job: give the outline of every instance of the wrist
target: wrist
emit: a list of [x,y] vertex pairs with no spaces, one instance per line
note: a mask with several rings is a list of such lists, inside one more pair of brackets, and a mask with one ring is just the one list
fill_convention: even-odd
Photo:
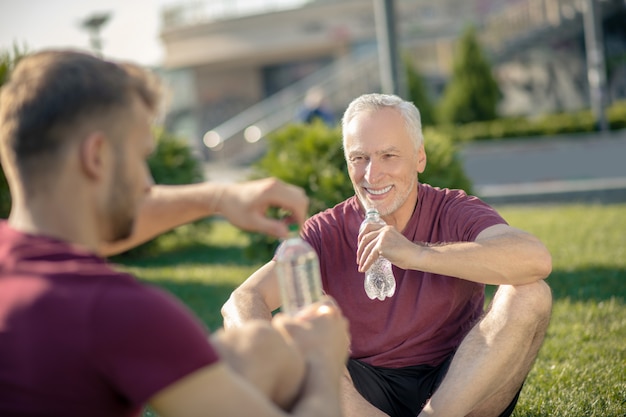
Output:
[[215,184],[213,192],[211,194],[211,200],[209,206],[208,213],[209,215],[221,212],[221,207],[223,198],[226,191],[227,185],[225,184]]

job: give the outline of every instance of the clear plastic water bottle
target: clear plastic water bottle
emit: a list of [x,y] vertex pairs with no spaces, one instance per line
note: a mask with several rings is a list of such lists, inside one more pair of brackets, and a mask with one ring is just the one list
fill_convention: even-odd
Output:
[[277,269],[282,303],[282,311],[289,315],[294,315],[302,308],[312,303],[319,301],[322,295],[321,276],[318,256],[314,249],[305,241],[292,231],[292,236],[281,243],[276,252]]
[[[380,255],[371,267],[365,273],[364,287],[366,293],[370,299],[378,299],[382,301],[387,297],[391,297],[395,294],[396,283],[392,268],[391,262]],[[379,224],[386,225],[385,221],[381,218],[378,212],[375,208],[367,208],[366,216],[360,227],[361,232],[367,223]]]

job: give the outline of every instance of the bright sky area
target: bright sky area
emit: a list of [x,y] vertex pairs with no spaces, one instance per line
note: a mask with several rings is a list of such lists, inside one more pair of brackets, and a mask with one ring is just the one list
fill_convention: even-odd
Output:
[[[193,3],[195,1],[186,0],[0,0],[0,51],[12,48],[15,43],[26,47],[29,52],[47,48],[71,48],[90,49],[89,33],[81,27],[81,22],[96,13],[111,12],[111,19],[101,28],[102,53],[107,57],[120,60],[131,60],[143,65],[155,66],[161,64],[163,57],[163,49],[160,42],[159,35],[161,24],[161,11],[164,6]],[[257,10],[262,7],[278,7],[303,2],[303,0],[204,0],[205,4],[222,5],[232,9],[233,7],[243,10],[247,8]]]

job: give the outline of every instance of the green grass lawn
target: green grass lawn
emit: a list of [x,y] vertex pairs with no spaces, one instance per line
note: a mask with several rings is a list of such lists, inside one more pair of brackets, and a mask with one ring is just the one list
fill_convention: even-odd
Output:
[[[626,417],[626,204],[612,205],[504,206],[498,208],[511,225],[528,231],[540,237],[553,255],[553,272],[548,280],[554,295],[553,316],[546,339],[535,365],[528,378],[514,417],[561,416]],[[136,259],[116,258],[118,262],[142,279],[168,289],[184,301],[213,330],[221,325],[220,308],[232,290],[260,265],[247,261],[243,256],[243,249],[247,243],[247,237],[224,222],[204,222],[191,226],[185,226],[160,240],[155,254]]]

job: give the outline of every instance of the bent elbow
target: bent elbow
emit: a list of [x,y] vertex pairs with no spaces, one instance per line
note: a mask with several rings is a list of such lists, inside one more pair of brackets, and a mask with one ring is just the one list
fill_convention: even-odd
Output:
[[225,329],[239,327],[246,321],[244,317],[246,312],[240,307],[246,303],[241,299],[246,296],[242,294],[238,287],[231,294],[227,300],[222,306],[220,311],[223,318],[223,325]]
[[272,312],[264,298],[257,291],[242,287],[239,287],[233,291],[228,299],[220,309],[223,319],[224,328],[240,327],[247,321],[259,319],[271,321],[272,316]]
[[230,312],[236,311],[235,304],[233,298],[233,292],[228,299],[222,306],[220,310],[223,320],[223,324],[224,328],[229,328],[236,327],[236,322],[233,318],[233,314]]
[[536,278],[536,280],[543,280],[547,278],[551,274],[552,270],[552,258],[549,252],[546,250],[540,255],[539,255],[535,261],[535,267],[536,269],[534,274],[533,274]]
[[552,273],[552,259],[548,251],[542,251],[541,252],[527,256],[525,262],[518,264],[518,266],[512,269],[509,269],[509,274],[503,273],[500,281],[511,285],[520,285],[529,284],[544,280]]

